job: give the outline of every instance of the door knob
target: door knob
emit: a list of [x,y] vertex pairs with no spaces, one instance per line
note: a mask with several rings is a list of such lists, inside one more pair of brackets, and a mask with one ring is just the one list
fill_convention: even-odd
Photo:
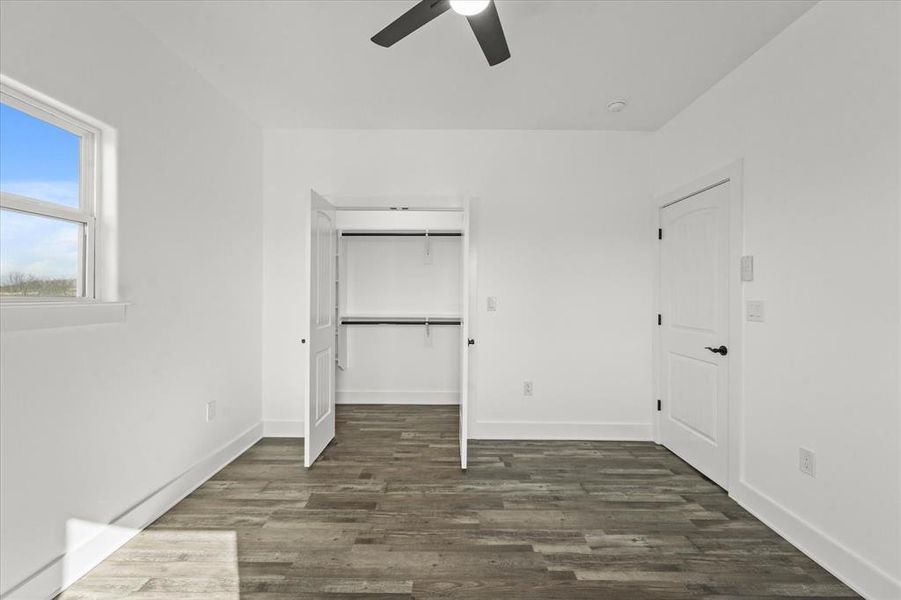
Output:
[[716,348],[709,347],[705,347],[705,349],[723,356],[727,356],[728,350],[726,346],[721,345],[720,347]]

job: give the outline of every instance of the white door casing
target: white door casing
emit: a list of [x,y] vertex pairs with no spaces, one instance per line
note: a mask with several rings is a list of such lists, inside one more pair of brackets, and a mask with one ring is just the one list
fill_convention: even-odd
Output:
[[[734,358],[728,354],[730,343],[730,188],[732,182],[728,180],[659,209],[662,237],[660,244],[660,393],[661,397],[660,438],[664,445],[721,486],[728,487],[729,469],[729,361]],[[713,351],[725,347],[726,355]]]
[[304,445],[304,465],[309,468],[335,436],[336,300],[337,236],[335,221],[335,208],[323,197],[311,190],[310,221],[307,240],[310,300],[309,305],[309,319],[307,375],[307,387],[305,396]]
[[468,198],[464,203],[461,244],[461,292],[462,296],[461,307],[460,345],[461,351],[460,372],[459,441],[461,468],[467,469],[468,453],[469,386],[470,347],[470,256],[470,214]]

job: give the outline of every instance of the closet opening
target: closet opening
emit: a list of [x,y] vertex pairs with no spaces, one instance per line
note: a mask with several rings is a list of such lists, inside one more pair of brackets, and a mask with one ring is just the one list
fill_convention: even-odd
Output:
[[[334,207],[330,223],[335,252],[332,316],[334,342],[330,354],[334,357],[329,378],[322,360],[310,360],[311,388],[308,398],[308,417],[314,426],[332,416],[331,437],[311,432],[321,451],[334,435],[334,411],[323,410],[323,400],[334,404],[459,406],[461,468],[466,468],[469,372],[470,241],[468,205],[445,209],[367,209]],[[332,266],[323,263],[323,228],[329,219],[317,218],[313,207],[310,277],[322,279]],[[324,321],[321,309],[327,294],[312,295],[316,283],[311,281],[311,330]],[[314,451],[305,458],[308,467],[319,453]]]

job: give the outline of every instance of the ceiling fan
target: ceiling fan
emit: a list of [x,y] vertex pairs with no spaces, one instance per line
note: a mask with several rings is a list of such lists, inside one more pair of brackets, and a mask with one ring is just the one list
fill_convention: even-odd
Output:
[[496,7],[493,0],[422,0],[370,39],[375,43],[384,47],[391,46],[450,9],[457,13],[466,17],[490,66],[494,66],[511,57]]

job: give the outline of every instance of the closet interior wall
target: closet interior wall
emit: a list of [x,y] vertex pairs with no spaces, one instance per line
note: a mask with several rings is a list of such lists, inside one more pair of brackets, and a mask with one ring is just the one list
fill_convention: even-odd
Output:
[[338,364],[335,402],[347,404],[459,404],[461,287],[461,213],[457,211],[339,210],[337,218],[339,234],[338,281]]

